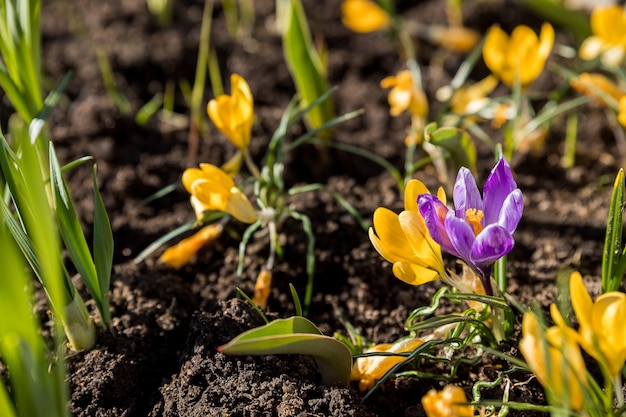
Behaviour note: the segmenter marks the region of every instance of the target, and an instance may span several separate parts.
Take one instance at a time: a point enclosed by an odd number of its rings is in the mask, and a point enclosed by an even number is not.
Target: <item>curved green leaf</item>
[[[283,354],[300,354],[313,356],[318,366],[324,383],[331,385],[347,386],[349,382],[352,365],[352,357],[350,351],[346,345],[336,339],[323,335],[315,325],[304,317],[297,316],[292,318],[275,320],[266,325],[244,332],[225,345],[219,347],[217,351],[230,355],[260,355]]]

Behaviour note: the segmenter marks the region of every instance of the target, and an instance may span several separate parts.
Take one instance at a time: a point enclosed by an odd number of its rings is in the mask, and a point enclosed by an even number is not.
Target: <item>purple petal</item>
[[[492,224],[483,229],[476,238],[473,246],[471,250],[471,259],[473,264],[480,265],[486,265],[491,264],[512,250],[514,243],[514,239],[510,233],[503,227],[495,224]]]
[[[466,210],[471,208],[481,210],[483,209],[483,205],[481,196],[475,180],[469,169],[462,167],[458,172],[453,191],[453,198],[457,217],[465,218]]]
[[[422,194],[418,196],[417,202],[420,213],[424,219],[429,232],[434,241],[441,245],[443,249],[449,252],[453,247],[450,241],[444,224],[446,216],[450,210],[437,198],[429,194]]]
[[[469,263],[471,263],[471,252],[476,238],[472,226],[464,219],[454,216],[451,211],[446,218],[445,225],[450,240],[454,248],[454,252],[447,250],[452,254],[464,260]]]
[[[511,234],[514,232],[522,216],[524,206],[524,202],[522,192],[518,189],[516,189],[507,196],[502,205],[497,224],[503,227]]]
[[[517,188],[517,184],[513,178],[510,167],[503,156],[492,170],[485,183],[483,193],[484,198],[483,201],[484,224],[489,225],[497,222],[500,215],[502,205],[504,201],[511,192]]]

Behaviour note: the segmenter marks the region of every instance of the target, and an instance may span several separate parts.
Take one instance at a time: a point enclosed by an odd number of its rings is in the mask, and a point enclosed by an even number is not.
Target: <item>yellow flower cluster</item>
[[[606,292],[593,302],[583,283],[581,275],[575,271],[570,278],[570,290],[572,305],[580,326],[578,332],[567,325],[555,305],[551,305],[551,315],[556,325],[544,330],[533,312],[525,313],[522,325],[523,338],[520,342],[520,349],[529,366],[544,387],[548,389],[556,402],[575,410],[583,409],[584,397],[583,391],[589,386],[586,375],[586,368],[581,354],[580,347],[599,362],[609,373],[613,379],[620,374],[626,358],[626,328],[623,323],[626,312],[626,294],[619,292]]]
[[[205,211],[212,210],[223,211],[240,221],[246,223],[253,223],[259,217],[248,199],[235,184],[230,174],[238,172],[243,156],[247,155],[254,115],[253,98],[249,87],[244,78],[237,74],[231,74],[231,95],[222,94],[209,102],[207,106],[208,115],[215,125],[238,149],[237,154],[221,168],[210,164],[200,164],[200,168],[189,168],[184,171],[182,178],[183,186],[191,195],[190,200],[198,220],[202,219]],[[160,257],[160,261],[174,268],[179,268],[189,262],[201,247],[216,239],[221,233],[223,225],[208,225],[192,236],[167,249]]]

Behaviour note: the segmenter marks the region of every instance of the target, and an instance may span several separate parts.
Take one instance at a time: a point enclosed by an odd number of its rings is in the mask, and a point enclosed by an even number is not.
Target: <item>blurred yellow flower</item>
[[[373,228],[369,228],[369,237],[374,247],[382,257],[393,264],[393,272],[396,277],[405,282],[412,285],[420,285],[434,280],[444,275],[445,270],[440,247],[432,238],[418,209],[417,202],[418,195],[429,193],[428,189],[421,181],[413,179],[406,185],[404,197],[404,210],[398,215],[386,208],[380,207],[375,210],[373,218]],[[439,199],[445,203],[446,198],[442,188],[438,194]]]
[[[223,228],[222,223],[215,223],[204,227],[190,237],[184,239],[175,245],[170,247],[160,256],[159,261],[173,268],[177,269],[187,264],[198,251],[204,246],[216,240],[221,235]]]
[[[387,29],[390,25],[390,19],[387,13],[373,1],[369,0],[344,0],[341,5],[342,15],[342,21],[345,26],[353,31],[361,33],[365,33],[374,31]]]
[[[398,72],[396,76],[390,76],[383,79],[380,84],[382,88],[391,88],[388,98],[390,109],[390,114],[395,117],[407,110],[414,116],[418,117],[425,118],[428,112],[428,103],[425,93],[415,85],[413,78],[409,69]]]
[[[455,91],[450,99],[450,108],[453,113],[464,115],[477,113],[486,108],[491,102],[487,96],[497,87],[498,79],[491,75],[473,84],[464,86]]]
[[[619,105],[618,120],[621,125],[625,128],[626,128],[626,94],[619,99]]]
[[[555,305],[551,305],[551,311],[553,318],[559,325],[550,327],[546,330],[543,329],[534,313],[526,312],[523,317],[522,328],[522,338],[519,344],[519,348],[530,368],[544,388],[550,391],[553,399],[561,406],[567,406],[577,411],[583,407],[583,387],[587,385],[585,364],[578,344],[576,332],[572,329],[566,326]]]
[[[577,271],[570,275],[570,290],[573,308],[580,325],[579,331],[580,343],[584,350],[601,363],[606,364],[613,377],[619,375],[626,359],[626,327],[624,323],[626,316],[626,294],[615,291],[604,293],[593,302],[585,287],[581,276]]]
[[[599,56],[601,60],[605,65],[614,66],[618,66],[623,62],[626,49],[626,9],[616,4],[604,7],[598,7],[592,12],[590,22],[593,35],[583,41],[580,47],[579,52],[580,57],[586,60],[592,60]]]
[[[184,171],[182,181],[185,188],[191,195],[191,203],[194,208],[198,219],[202,218],[204,211],[211,210],[217,210],[226,212],[244,223],[252,223],[257,220],[257,214],[246,196],[236,187],[232,178],[218,167],[210,164],[200,164],[200,169],[194,168],[189,168]]]
[[[543,23],[539,38],[532,29],[524,25],[517,26],[513,31],[510,37],[497,25],[492,26],[488,31],[483,49],[483,57],[487,66],[493,74],[510,87],[515,84],[517,78],[523,88],[531,83],[540,75],[551,52],[554,42],[554,28],[548,23]]]
[[[579,76],[574,78],[570,81],[570,85],[577,91],[591,98],[595,99],[606,106],[613,107],[606,101],[612,99],[618,101],[626,92],[621,89],[618,85],[604,75],[595,73],[581,73]]]
[[[461,405],[468,402],[464,391],[461,387],[450,385],[446,385],[443,390],[439,391],[432,389],[423,397],[421,401],[425,412],[428,417],[474,417],[473,405]]]
[[[379,379],[394,366],[407,358],[404,356],[367,356],[358,358],[354,361],[350,379],[353,381],[359,381],[359,390],[364,391],[369,390],[375,383]],[[417,338],[408,338],[392,344],[380,344],[366,350],[362,353],[372,353],[376,352],[387,353],[410,353],[425,342],[421,339]]]
[[[438,44],[451,51],[461,53],[467,53],[474,49],[480,40],[481,36],[479,33],[472,29],[460,26],[433,26],[425,30],[427,31],[427,36],[431,42]]]
[[[252,300],[258,307],[263,308],[267,307],[267,301],[271,291],[272,273],[269,269],[263,268],[257,277],[254,290],[254,294]]]
[[[254,109],[253,98],[249,87],[244,78],[237,74],[231,74],[231,85],[232,95],[222,94],[209,102],[207,106],[207,111],[210,118],[216,127],[242,152],[247,150],[249,144],[254,114]]]

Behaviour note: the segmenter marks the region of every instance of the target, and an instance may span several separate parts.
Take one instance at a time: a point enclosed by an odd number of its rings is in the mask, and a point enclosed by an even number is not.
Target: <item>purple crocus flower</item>
[[[501,158],[486,180],[482,197],[470,171],[464,167],[459,170],[453,192],[455,210],[450,210],[437,198],[428,194],[418,195],[418,208],[432,237],[446,251],[463,260],[481,276],[487,294],[492,295],[491,274],[495,261],[510,252],[514,245],[513,234],[521,218],[524,204],[522,194],[513,178],[510,167],[503,157]]]

